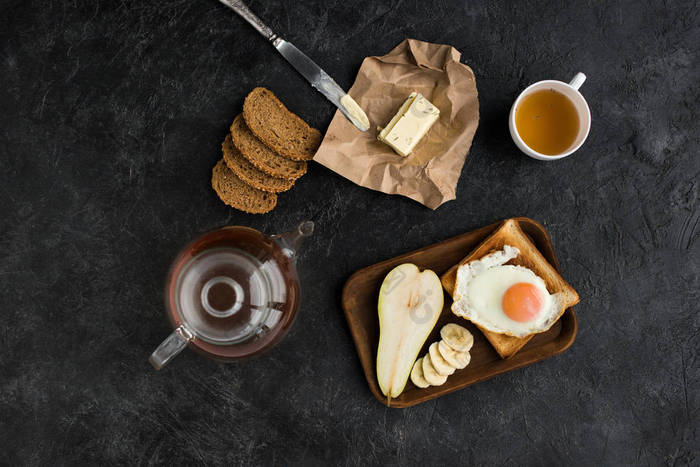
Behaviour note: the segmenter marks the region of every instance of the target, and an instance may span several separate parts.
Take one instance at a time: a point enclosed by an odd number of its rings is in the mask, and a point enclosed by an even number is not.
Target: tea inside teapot
[[[188,344],[201,353],[218,359],[233,360],[257,354],[275,345],[288,331],[298,308],[300,290],[295,266],[296,252],[303,239],[312,233],[314,224],[308,221],[299,225],[297,229],[282,235],[266,236],[256,230],[245,227],[225,227],[203,235],[185,248],[173,264],[166,287],[166,310],[175,330],[148,359],[156,369],[160,369]]]

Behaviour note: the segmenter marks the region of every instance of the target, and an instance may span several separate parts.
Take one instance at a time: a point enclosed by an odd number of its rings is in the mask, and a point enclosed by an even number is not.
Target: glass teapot
[[[300,287],[295,265],[298,248],[304,239],[312,234],[314,226],[312,221],[304,221],[294,230],[283,234],[267,236],[254,229],[240,226],[228,226],[207,233],[197,238],[184,248],[172,264],[165,287],[166,315],[175,329],[150,356],[149,361],[156,369],[160,369],[187,346],[210,358],[229,361],[256,355],[274,346],[286,335],[292,324],[300,301]]]

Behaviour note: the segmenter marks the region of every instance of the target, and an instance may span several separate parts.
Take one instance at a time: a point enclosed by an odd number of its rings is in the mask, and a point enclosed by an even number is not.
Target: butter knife
[[[271,43],[287,61],[319,91],[341,111],[355,127],[362,131],[368,130],[370,125],[366,114],[352,98],[322,69],[311,59],[292,44],[278,36],[273,30],[266,25],[240,0],[218,0],[223,4],[232,9],[251,25]]]

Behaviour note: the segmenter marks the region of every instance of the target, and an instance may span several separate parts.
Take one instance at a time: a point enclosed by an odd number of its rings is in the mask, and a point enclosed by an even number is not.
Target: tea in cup
[[[544,160],[562,159],[579,149],[587,137],[590,129],[591,121],[590,111],[585,99],[578,90],[587,77],[582,73],[578,73],[570,83],[553,80],[540,81],[529,86],[521,93],[512,106],[509,118],[510,133],[515,143],[522,152],[535,159]]]

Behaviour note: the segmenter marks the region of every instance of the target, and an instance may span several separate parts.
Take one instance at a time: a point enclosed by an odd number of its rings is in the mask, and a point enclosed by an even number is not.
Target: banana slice
[[[433,365],[430,358],[430,354],[423,357],[422,362],[423,375],[425,379],[430,385],[434,386],[438,386],[443,384],[447,381],[447,376],[440,375],[436,370]]]
[[[431,385],[425,380],[423,372],[422,363],[423,358],[419,358],[414,364],[410,376],[411,380],[415,386],[422,388],[426,388]]]
[[[470,353],[457,351],[450,347],[446,342],[441,340],[439,343],[438,348],[439,352],[444,359],[446,361],[457,369],[462,369],[466,367],[470,362]]]
[[[440,332],[441,337],[445,342],[448,345],[455,350],[465,352],[470,350],[473,345],[473,336],[468,330],[454,323],[444,325]]]
[[[435,342],[429,346],[429,351],[430,359],[433,366],[438,373],[443,376],[449,376],[455,372],[456,367],[445,360],[438,349],[439,343]]]

